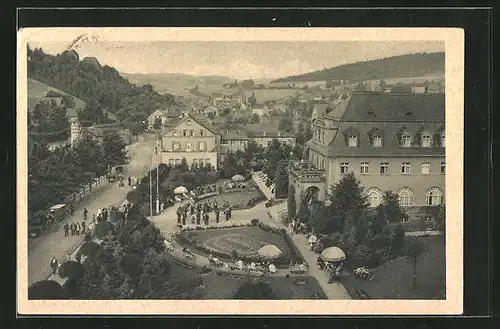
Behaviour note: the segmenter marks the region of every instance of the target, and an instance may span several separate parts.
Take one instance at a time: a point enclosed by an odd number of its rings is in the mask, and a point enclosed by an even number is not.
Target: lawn
[[[445,299],[445,236],[434,236],[432,237],[422,237],[418,238],[425,244],[427,251],[421,258],[417,264],[417,285],[415,289],[411,288],[412,282],[413,268],[410,262],[404,258],[397,259],[382,265],[375,272],[374,278],[370,281],[362,280],[351,275],[342,278],[342,282],[345,287],[353,298],[358,298],[356,291],[358,289],[363,290],[372,299]]]
[[[226,201],[234,208],[241,209],[248,208],[248,202],[253,199],[258,198],[262,198],[262,201],[264,201],[265,197],[261,191],[257,188],[253,188],[252,190],[239,191],[231,192],[227,192],[214,196],[202,199],[200,202],[208,201],[213,202],[215,199],[220,206]]]
[[[204,231],[185,231],[180,233],[181,238],[189,236],[190,241],[196,240],[205,248],[229,255],[234,249],[241,257],[256,257],[260,248],[265,245],[270,244],[274,244],[282,251],[285,258],[293,256],[293,252],[290,248],[282,235],[266,231],[255,226],[244,227],[221,229],[211,229]]]
[[[300,277],[306,284],[298,285],[294,283],[299,277],[289,277],[291,278],[280,277],[270,278],[263,279],[269,282],[278,299],[315,299],[314,295],[320,299],[327,299],[317,280],[313,277]],[[204,288],[202,289],[205,294],[202,299],[206,300],[215,299],[232,299],[239,285],[243,283],[246,278],[229,278],[218,275],[214,272],[201,276]],[[171,276],[177,278],[188,279],[196,276],[200,269],[188,269],[172,262],[171,271]]]

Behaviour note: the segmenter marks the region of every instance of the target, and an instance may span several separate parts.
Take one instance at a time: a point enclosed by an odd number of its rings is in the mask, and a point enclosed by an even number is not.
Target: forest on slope
[[[87,106],[83,114],[83,119],[92,123],[103,119],[103,110],[107,110],[117,115],[119,122],[134,134],[141,132],[145,127],[144,122],[151,113],[158,109],[167,109],[176,102],[172,94],[158,94],[151,85],[137,86],[122,77],[116,69],[106,65],[102,66],[95,58],[85,58],[81,61],[76,51],[68,51],[55,55],[45,54],[41,48],[28,49],[28,77],[45,83],[77,97],[86,102]]]
[[[311,72],[309,73],[281,78],[273,81],[274,83],[285,82],[314,81],[339,80],[365,80],[377,78],[397,78],[420,77],[436,73],[442,73],[445,69],[445,52],[438,52],[436,53],[419,53],[396,56],[380,59],[353,63]]]

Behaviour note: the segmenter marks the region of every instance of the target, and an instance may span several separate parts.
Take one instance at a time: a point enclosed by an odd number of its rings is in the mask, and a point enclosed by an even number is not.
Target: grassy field
[[[397,259],[393,261],[384,264],[376,270],[374,277],[371,281],[362,280],[351,275],[342,278],[342,282],[349,293],[353,298],[357,298],[356,290],[360,289],[366,292],[371,299],[445,299],[445,240],[444,236],[434,236],[432,237],[424,237],[418,238],[425,244],[427,251],[421,258],[417,264],[417,285],[415,289],[411,288],[412,282],[413,267],[410,262],[404,258]]]
[[[28,87],[27,85],[28,101],[31,102],[36,102],[36,99],[43,97],[45,97],[48,91],[53,91],[61,94],[66,95],[72,96],[75,102],[75,108],[85,108],[86,104],[84,101],[74,96],[64,92],[56,88],[46,84],[30,78],[28,78]]]
[[[325,295],[316,279],[312,277],[300,277],[300,280],[306,283],[302,285],[298,285],[294,283],[298,278],[296,277],[290,278],[280,277],[268,278],[263,279],[270,284],[278,299],[326,299]],[[232,299],[240,284],[241,284],[247,279],[244,277],[240,278],[231,278],[220,276],[213,272],[206,275],[201,276],[204,287],[200,289],[205,295],[201,298],[205,300],[224,299]],[[186,279],[193,278],[199,273],[199,269],[188,269],[174,263],[172,263],[171,273],[172,277]]]
[[[277,234],[265,231],[258,227],[253,226],[251,227],[244,227],[221,229],[211,229],[204,231],[184,231],[180,235],[191,235],[191,240],[196,239],[204,247],[224,253],[229,254],[234,250],[240,255],[244,257],[256,257],[259,249],[265,245],[270,244],[274,244],[282,251],[284,256],[287,257],[291,255],[292,251],[283,237]],[[193,235],[197,235],[195,239]]]

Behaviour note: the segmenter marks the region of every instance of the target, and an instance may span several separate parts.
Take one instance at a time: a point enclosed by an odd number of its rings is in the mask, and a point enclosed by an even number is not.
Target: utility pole
[[[156,176],[156,213],[159,214],[160,212],[159,194],[159,166],[157,162],[156,171],[157,175]]]
[[[152,220],[153,214],[152,196],[152,175],[151,171],[152,167],[152,154],[150,159],[151,163],[151,164],[149,168],[149,175],[150,181],[149,179],[149,184],[150,204],[150,217]]]

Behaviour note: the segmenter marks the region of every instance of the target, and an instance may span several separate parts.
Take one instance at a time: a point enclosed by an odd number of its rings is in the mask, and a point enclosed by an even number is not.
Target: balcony
[[[318,169],[308,162],[301,161],[293,163],[290,169],[290,173],[301,182],[307,181],[308,182],[321,182],[325,181],[326,177],[326,170],[322,169]]]

